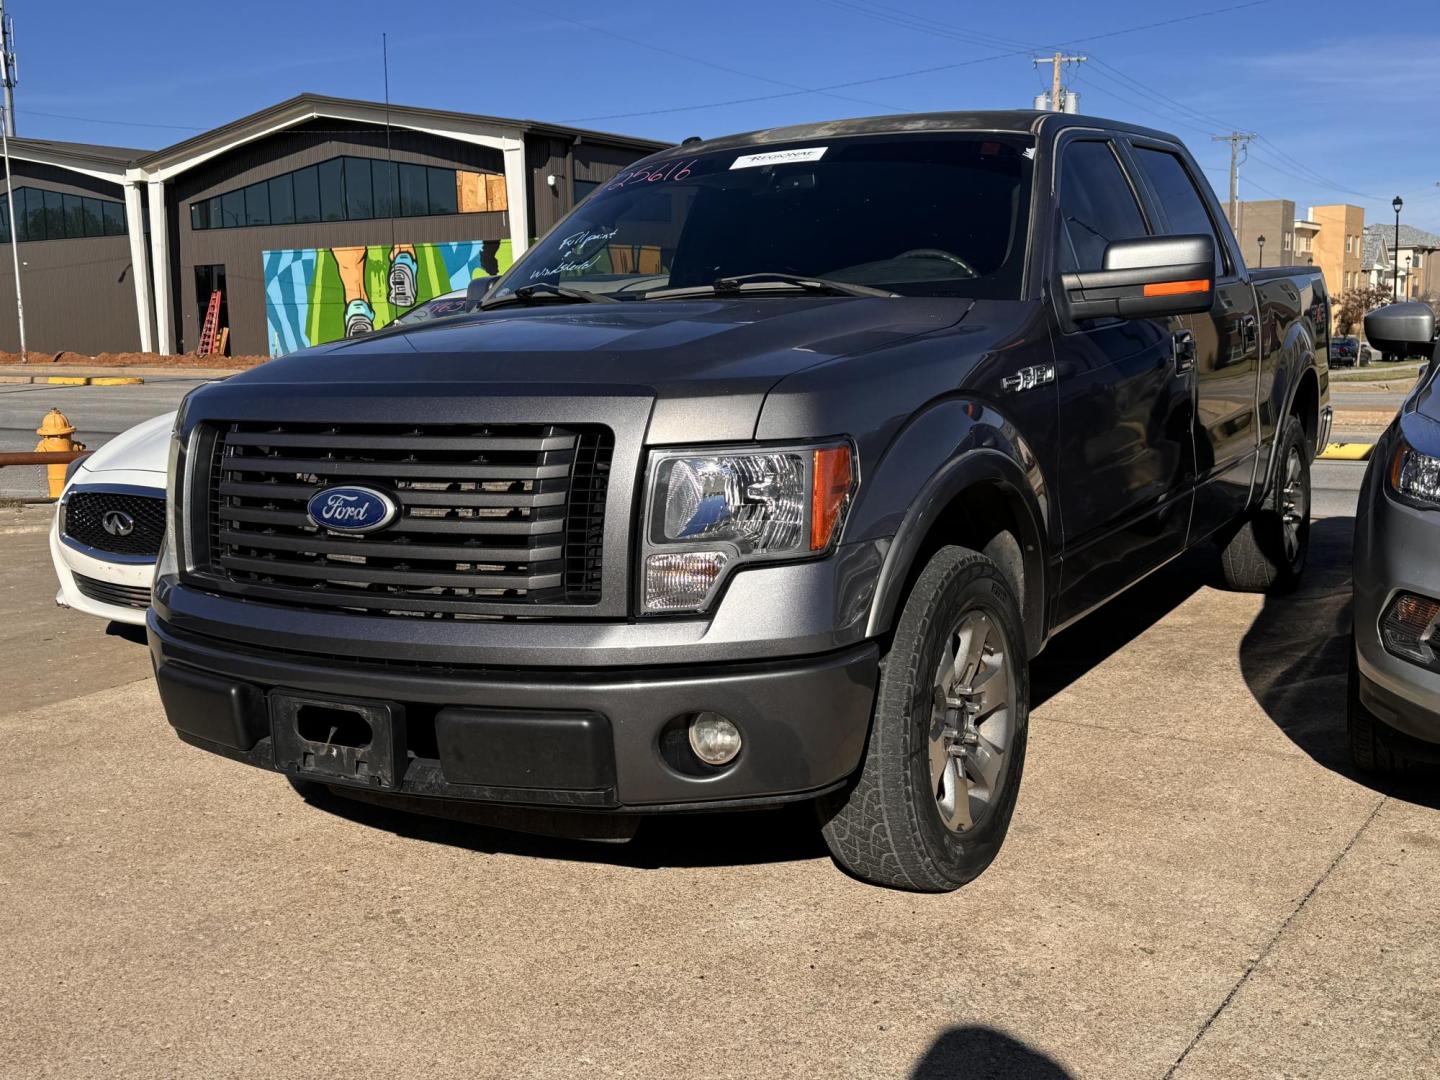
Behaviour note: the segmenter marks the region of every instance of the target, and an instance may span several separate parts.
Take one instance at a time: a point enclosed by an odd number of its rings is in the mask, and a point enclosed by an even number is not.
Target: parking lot
[[[187,748],[164,723],[140,638],[54,606],[42,507],[0,510],[0,640],[4,665],[0,818],[0,1071],[13,1076],[349,1076],[378,1073],[481,1076],[1430,1077],[1440,1061],[1440,949],[1433,931],[1440,864],[1440,789],[1431,775],[1381,790],[1349,772],[1343,730],[1351,516],[1361,465],[1319,463],[1312,565],[1299,595],[1268,599],[1211,588],[1206,561],[1192,556],[1055,640],[1037,664],[1027,776],[1008,844],[987,874],[954,895],[912,895],[861,885],[834,868],[805,810],[655,821],[627,846],[566,842],[390,813],[337,799],[307,804],[282,779]]]

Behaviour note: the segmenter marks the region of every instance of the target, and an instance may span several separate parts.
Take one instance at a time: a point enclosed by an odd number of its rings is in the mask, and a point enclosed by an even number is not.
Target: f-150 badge
[[[1029,390],[1037,386],[1053,382],[1055,378],[1055,368],[1053,364],[1043,364],[1023,368],[1002,380],[1002,387],[1008,391],[1017,392]]]

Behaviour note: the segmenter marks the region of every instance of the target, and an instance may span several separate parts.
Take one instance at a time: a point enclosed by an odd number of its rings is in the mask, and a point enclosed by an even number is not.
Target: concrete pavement
[[[278,777],[208,756],[177,742],[160,716],[143,648],[85,617],[53,609],[41,533],[0,533],[0,615],[4,615],[0,840],[0,1058],[13,1076],[352,1076],[375,1072],[478,1077],[674,1076],[1017,1077],[1433,1077],[1440,1055],[1440,946],[1433,936],[1434,882],[1440,874],[1436,777],[1384,790],[1348,773],[1342,739],[1350,519],[1317,521],[1313,564],[1303,591],[1286,599],[1227,594],[1205,586],[1208,563],[1191,557],[1057,639],[1036,664],[1030,757],[1011,836],[995,866],[965,890],[942,898],[883,891],[848,879],[831,865],[804,810],[654,821],[628,846],[560,842],[402,815],[335,799],[306,804]],[[1359,465],[1317,468],[1316,485],[1342,514]]]

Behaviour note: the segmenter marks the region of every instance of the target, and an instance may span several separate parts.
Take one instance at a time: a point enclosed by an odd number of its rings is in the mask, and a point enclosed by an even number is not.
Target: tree
[[[1365,283],[1340,293],[1336,314],[1338,335],[1349,335],[1357,331],[1366,313],[1391,301],[1390,291]]]

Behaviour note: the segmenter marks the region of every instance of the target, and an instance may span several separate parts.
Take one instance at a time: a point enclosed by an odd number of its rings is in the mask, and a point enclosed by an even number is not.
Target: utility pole
[[[1240,224],[1238,220],[1238,191],[1239,167],[1243,162],[1241,155],[1243,149],[1248,157],[1248,143],[1258,136],[1254,133],[1234,131],[1227,136],[1212,136],[1212,141],[1230,142],[1229,201],[1229,215],[1232,228],[1239,235]]]
[[[1049,110],[1057,112],[1064,111],[1064,92],[1062,88],[1062,69],[1065,64],[1079,64],[1087,61],[1088,57],[1081,55],[1066,55],[1057,50],[1052,56],[1033,58],[1033,65],[1038,66],[1044,64],[1052,64],[1052,79],[1049,103]]]
[[[14,120],[13,89],[18,81],[18,69],[15,55],[13,18],[4,13],[4,0],[0,0],[0,73],[3,77],[4,130],[6,135],[11,138],[16,137]]]
[[[4,124],[0,124],[0,152],[3,156],[6,196],[16,297],[18,334],[21,363],[28,363],[26,345],[22,290],[20,276],[20,262],[18,258],[18,242],[11,175],[11,165],[8,152],[9,133],[12,123],[10,110],[5,108]]]

